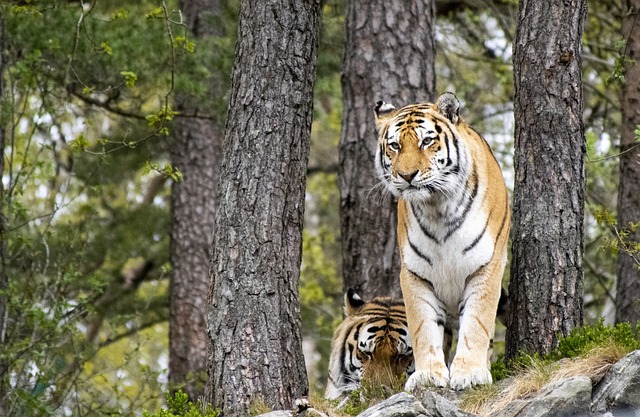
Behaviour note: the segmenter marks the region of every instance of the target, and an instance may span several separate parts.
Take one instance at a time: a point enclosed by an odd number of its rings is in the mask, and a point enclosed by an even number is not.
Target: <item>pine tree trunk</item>
[[[211,272],[213,280],[209,298],[208,329],[212,348],[205,398],[224,412],[225,417],[244,416],[252,403],[262,402],[275,409],[291,408],[294,400],[308,391],[300,328],[298,284],[300,271],[305,185],[312,112],[312,99],[321,8],[321,2],[304,0],[264,0],[242,2],[221,171]]]
[[[513,201],[511,280],[510,284],[511,308],[506,338],[506,355],[513,358],[519,350],[546,353],[556,346],[558,334],[566,335],[570,330],[582,324],[583,278],[583,224],[585,180],[584,157],[586,148],[582,118],[581,37],[587,0],[570,0],[560,3],[554,1],[522,0],[519,7],[518,24],[514,49],[515,107],[515,183]]]
[[[344,57],[342,82],[343,100],[343,124],[340,143],[341,234],[342,241],[344,289],[351,288],[366,298],[378,295],[400,296],[399,275],[400,267],[396,239],[396,201],[379,183],[373,163],[377,141],[373,111],[376,102],[381,99],[398,107],[420,101],[435,100],[435,8],[433,0],[384,1],[349,0],[346,21],[346,46]]]
[[[6,250],[5,197],[4,183],[0,180],[0,347],[5,343],[5,334],[7,322],[7,299],[5,294],[8,284],[8,278],[6,270]],[[0,9],[0,115],[5,115],[3,105],[4,101],[4,73],[5,67],[4,52],[4,16],[2,16],[2,9]],[[9,383],[8,367],[5,360],[0,357],[0,415],[7,415],[5,400]],[[0,173],[4,174],[4,153],[6,145],[5,127],[3,123],[5,117],[0,117],[0,156]]]
[[[216,203],[215,195],[219,176],[219,164],[223,131],[222,122],[204,116],[211,117],[214,110],[211,106],[202,105],[199,100],[186,92],[177,91],[174,105],[183,117],[176,118],[174,125],[174,140],[171,150],[171,163],[183,173],[183,181],[172,185],[172,218],[170,251],[172,268],[172,277],[170,290],[169,379],[171,388],[181,388],[194,401],[203,395],[206,371],[208,341],[206,331],[207,296],[209,285],[209,269]],[[196,40],[201,40],[208,36],[222,36],[220,26],[212,26],[211,18],[219,13],[219,0],[184,0],[181,4],[181,9]],[[207,82],[210,95],[223,96],[226,92],[222,80],[223,75],[215,75]]]
[[[640,146],[636,139],[635,131],[640,123],[640,65],[637,61],[640,57],[640,31],[638,27],[638,15],[640,8],[640,0],[627,0],[625,9],[633,12],[622,17],[622,35],[626,42],[624,50],[626,54],[624,78],[625,82],[622,91],[621,105],[622,119],[622,128],[620,156],[620,176],[618,194],[618,227],[629,230],[628,223],[640,223]],[[635,260],[620,249],[618,256],[618,276],[616,306],[616,322],[628,321],[635,325],[640,319],[640,265],[636,264],[640,257],[640,253],[635,253]],[[628,235],[629,242],[640,242],[640,231],[636,230]]]

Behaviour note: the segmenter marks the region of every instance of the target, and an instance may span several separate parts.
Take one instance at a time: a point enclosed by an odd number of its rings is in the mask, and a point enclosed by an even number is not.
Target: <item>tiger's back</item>
[[[405,373],[411,373],[413,369],[413,352],[407,329],[405,308],[402,300],[385,297],[379,297],[367,302],[363,301],[351,288],[345,296],[345,318],[334,333],[329,366],[329,376],[325,393],[327,399],[336,399],[358,388],[363,380],[369,379],[377,384],[386,385],[391,384]]]

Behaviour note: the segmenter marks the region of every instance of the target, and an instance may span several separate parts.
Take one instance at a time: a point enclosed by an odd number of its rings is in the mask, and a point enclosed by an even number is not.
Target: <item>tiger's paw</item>
[[[454,360],[451,367],[450,378],[450,387],[454,390],[460,391],[468,388],[472,386],[488,384],[492,384],[492,378],[489,369],[485,366],[464,366],[464,364],[459,361]]]
[[[447,367],[443,365],[439,369],[435,370],[423,371],[417,370],[410,376],[405,385],[405,391],[410,392],[414,392],[420,388],[433,387],[446,387],[449,380],[449,373]]]

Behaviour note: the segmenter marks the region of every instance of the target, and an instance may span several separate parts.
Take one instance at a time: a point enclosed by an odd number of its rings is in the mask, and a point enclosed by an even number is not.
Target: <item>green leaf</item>
[[[138,79],[137,74],[131,71],[121,71],[120,74],[121,75],[125,78],[125,85],[129,88],[130,88],[134,87],[137,80]]]
[[[113,53],[112,49],[108,42],[104,41],[106,42],[102,42],[100,46],[103,52],[111,56]]]

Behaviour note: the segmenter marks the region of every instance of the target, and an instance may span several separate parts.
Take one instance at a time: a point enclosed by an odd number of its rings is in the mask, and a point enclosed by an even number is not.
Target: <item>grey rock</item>
[[[432,414],[428,413],[422,404],[413,396],[403,392],[392,396],[385,400],[359,414],[358,417],[426,417],[432,417]]]
[[[423,405],[428,411],[432,415],[435,417],[471,417],[472,415],[461,410],[456,404],[435,392],[431,391],[425,391],[419,395],[419,397]]]
[[[604,413],[610,411],[617,417],[618,415],[633,416],[640,416],[640,349],[632,352],[613,365],[593,390],[591,409],[594,413]]]
[[[513,402],[506,408],[498,414],[501,417],[554,417],[577,416],[590,416],[590,406],[592,385],[589,377],[578,376],[560,380],[547,385],[532,399],[528,401],[522,400],[518,400]]]
[[[279,411],[274,411],[256,416],[257,417],[293,417],[293,415],[291,411],[285,410],[277,410]]]

